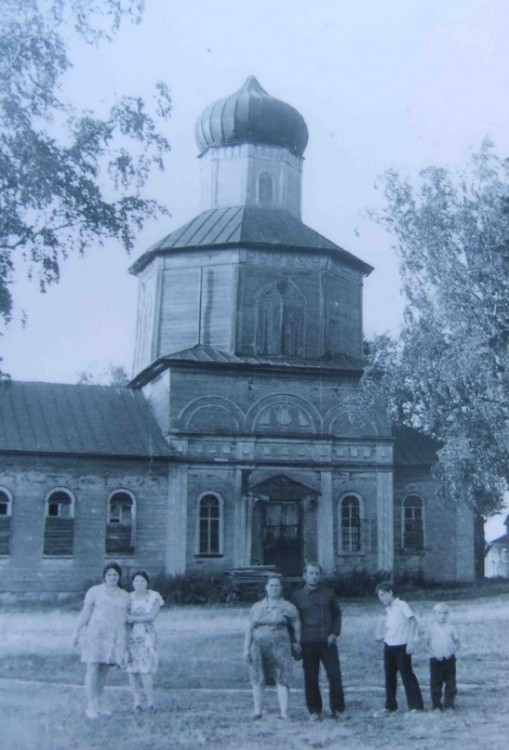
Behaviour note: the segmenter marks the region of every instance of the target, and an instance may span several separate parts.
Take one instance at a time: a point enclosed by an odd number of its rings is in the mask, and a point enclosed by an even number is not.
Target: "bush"
[[[357,599],[368,600],[374,597],[376,585],[384,581],[393,582],[396,594],[404,594],[415,599],[424,598],[432,594],[446,599],[486,597],[509,593],[509,579],[486,579],[482,582],[472,583],[451,582],[447,583],[428,580],[418,573],[411,576],[407,575],[393,578],[387,571],[369,573],[361,569],[345,575],[338,575],[323,578],[323,584],[334,590],[339,600]],[[151,583],[151,588],[160,592],[166,602],[181,605],[227,604],[250,603],[260,599],[265,595],[266,576],[249,582],[240,582],[233,577],[226,574],[187,574],[172,576],[160,572]],[[289,600],[293,593],[304,585],[301,577],[283,580],[283,596]]]
[[[156,576],[151,584],[151,588],[159,592],[166,602],[181,605],[218,604],[232,602],[232,588],[230,583],[224,575],[204,575],[188,574],[172,576],[161,573]]]
[[[385,571],[378,571],[375,573],[370,573],[364,570],[353,571],[346,576],[337,576],[330,580],[330,584],[339,598],[368,598],[374,596],[375,590],[378,583],[391,580],[390,574]]]

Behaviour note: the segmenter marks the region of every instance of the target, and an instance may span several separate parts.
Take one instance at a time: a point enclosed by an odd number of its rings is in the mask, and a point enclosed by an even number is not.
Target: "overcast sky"
[[[151,244],[199,213],[199,166],[194,138],[194,121],[210,102],[236,91],[252,73],[269,93],[294,105],[307,121],[310,137],[304,166],[303,221],[376,267],[365,283],[365,334],[397,331],[402,309],[396,260],[390,248],[390,239],[366,217],[366,209],[380,204],[381,196],[374,188],[377,176],[390,167],[414,174],[429,164],[461,166],[486,135],[492,137],[500,153],[509,153],[509,90],[508,39],[509,4],[504,0],[355,0],[257,0],[256,4],[229,0],[150,0],[142,25],[124,27],[115,42],[100,49],[76,48],[75,65],[66,82],[66,90],[76,104],[94,108],[123,93],[146,94],[158,79],[166,80],[172,92],[173,114],[166,127],[172,148],[166,173],[152,182],[151,191],[172,213],[146,229],[131,260],[120,247],[92,248],[85,258],[70,260],[64,265],[60,284],[41,296],[36,285],[20,282],[16,299],[29,318],[24,330],[16,319],[0,343],[4,369],[17,379],[75,382],[80,372],[120,363],[131,373],[136,307],[136,280],[126,272],[131,262]]]
[[[364,286],[365,335],[398,330],[402,310],[397,265],[388,237],[367,218],[366,210],[381,205],[382,196],[374,188],[377,176],[392,167],[412,175],[432,163],[460,167],[485,136],[492,137],[500,154],[509,154],[509,68],[508,59],[509,3],[505,0],[263,0],[250,3],[234,0],[149,0],[142,25],[124,27],[115,42],[98,50],[75,46],[74,66],[64,85],[71,101],[79,106],[96,108],[112,101],[114,94],[146,94],[160,78],[168,83],[173,97],[173,114],[166,127],[172,148],[166,173],[151,183],[151,193],[167,206],[172,214],[146,228],[131,259],[115,243],[103,249],[91,248],[85,258],[72,258],[63,266],[61,282],[41,296],[36,285],[20,281],[15,295],[21,309],[0,343],[4,369],[17,379],[75,382],[83,370],[99,371],[109,364],[124,365],[131,374],[136,310],[136,279],[128,274],[128,266],[151,244],[199,213],[199,169],[193,123],[210,102],[235,92],[252,73],[269,93],[290,103],[304,115],[310,135],[304,168],[303,221],[376,267]],[[503,531],[498,518],[487,529],[488,540]],[[22,310],[29,316],[25,329],[20,322]]]

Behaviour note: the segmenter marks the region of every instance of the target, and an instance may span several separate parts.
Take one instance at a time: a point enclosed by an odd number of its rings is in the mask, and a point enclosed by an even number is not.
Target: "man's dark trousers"
[[[384,665],[385,679],[386,701],[385,708],[389,711],[396,711],[398,707],[396,698],[397,686],[397,674],[399,670],[401,676],[406,695],[409,710],[423,710],[423,700],[418,681],[412,669],[412,664],[411,655],[406,653],[406,645],[390,646],[384,643]]]
[[[453,708],[454,704],[454,699],[457,691],[456,686],[456,658],[453,656],[446,659],[437,659],[432,657],[430,660],[430,689],[433,708]],[[444,686],[444,701],[442,706],[441,695],[442,697],[442,686]]]
[[[345,704],[337,645],[328,645],[327,641],[320,641],[311,643],[302,643],[302,650],[306,703],[308,710],[311,714],[320,714],[322,710],[322,700],[319,685],[319,671],[321,662],[325,669],[329,683],[329,704],[332,712],[341,713],[345,710]]]

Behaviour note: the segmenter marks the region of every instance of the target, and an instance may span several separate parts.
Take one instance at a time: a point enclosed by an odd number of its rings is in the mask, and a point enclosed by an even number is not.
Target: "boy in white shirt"
[[[397,672],[401,675],[406,695],[408,707],[411,712],[423,711],[423,700],[418,681],[413,671],[411,655],[417,638],[417,621],[412,611],[406,602],[394,597],[392,585],[387,583],[379,583],[375,590],[379,600],[385,609],[385,617],[384,634],[375,639],[384,642],[384,666],[386,699],[384,713],[390,713],[396,711],[398,707],[396,698],[397,686]]]
[[[455,654],[460,645],[460,640],[455,628],[448,620],[450,609],[446,603],[438,603],[433,606],[434,619],[426,628],[424,638],[430,657],[430,690],[433,710],[454,709],[454,701],[457,690],[456,685],[456,659]],[[444,688],[443,703],[442,702],[442,688]]]

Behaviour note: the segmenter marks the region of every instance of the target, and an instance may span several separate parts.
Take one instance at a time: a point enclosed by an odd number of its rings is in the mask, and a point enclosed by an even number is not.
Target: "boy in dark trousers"
[[[424,634],[424,638],[430,657],[430,690],[433,709],[437,710],[454,708],[454,701],[457,690],[456,685],[456,659],[455,654],[460,645],[459,637],[455,628],[448,620],[450,608],[444,603],[438,603],[433,606],[434,620],[427,627]],[[442,702],[442,688],[444,688],[443,703]]]
[[[422,696],[417,678],[413,672],[411,655],[417,638],[417,621],[412,611],[406,602],[394,597],[392,585],[388,583],[380,583],[376,588],[376,593],[380,602],[385,607],[385,616],[384,633],[377,636],[376,640],[384,642],[384,666],[386,699],[384,713],[390,713],[396,711],[398,707],[396,698],[397,686],[397,674],[400,673],[403,683],[410,712],[423,711],[423,705]]]

